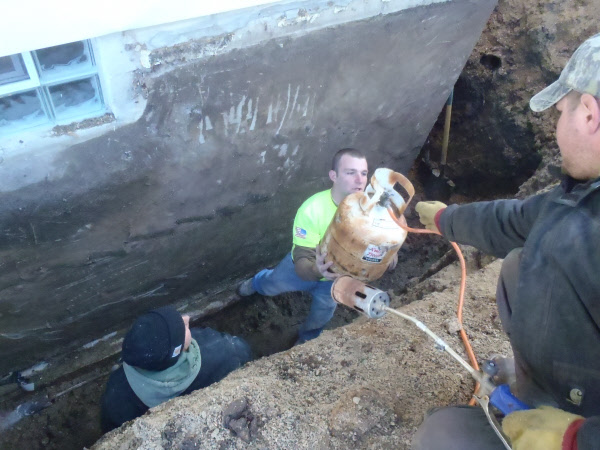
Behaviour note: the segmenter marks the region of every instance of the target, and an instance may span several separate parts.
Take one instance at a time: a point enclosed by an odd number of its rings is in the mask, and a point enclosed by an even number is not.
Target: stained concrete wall
[[[185,54],[194,51],[193,44],[155,50],[151,55],[154,70],[139,76],[147,92],[147,105],[140,120],[66,149],[46,160],[25,156],[11,161],[13,174],[46,171],[48,176],[31,183],[0,179],[0,373],[24,367],[50,355],[70,350],[127,324],[143,310],[195,296],[197,303],[212,301],[202,295],[279,260],[290,248],[290,225],[297,208],[308,195],[328,187],[327,173],[334,150],[351,145],[366,150],[371,168],[385,166],[406,173],[411,166],[496,2],[460,0],[415,8],[275,40],[192,61]],[[7,190],[1,184],[18,182],[19,188]]]

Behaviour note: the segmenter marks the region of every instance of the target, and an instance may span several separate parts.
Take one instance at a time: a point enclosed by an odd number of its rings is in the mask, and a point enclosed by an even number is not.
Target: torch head
[[[390,298],[387,293],[364,283],[349,276],[343,276],[336,279],[333,284],[331,290],[332,297],[336,302],[358,311],[370,318],[381,318],[385,313],[385,308],[389,306],[390,302]]]

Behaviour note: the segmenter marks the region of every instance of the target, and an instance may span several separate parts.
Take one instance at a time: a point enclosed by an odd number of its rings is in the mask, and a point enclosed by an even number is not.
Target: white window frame
[[[0,86],[0,96],[11,94],[18,94],[18,93],[36,88],[40,86],[38,74],[33,59],[30,52],[20,54],[25,65],[29,79],[11,83],[7,83],[6,85]]]
[[[10,83],[0,86],[0,97],[19,94],[27,91],[36,90],[42,109],[47,120],[42,123],[20,126],[16,125],[0,128],[3,131],[19,131],[23,129],[49,125],[55,125],[81,121],[93,117],[101,116],[107,112],[106,105],[102,91],[100,76],[94,55],[94,50],[90,40],[82,40],[83,44],[87,47],[90,58],[90,64],[78,70],[73,70],[63,74],[59,73],[48,75],[42,80],[38,74],[41,66],[37,58],[36,50],[29,52],[20,53],[28,75],[30,79]],[[61,119],[57,118],[51,102],[49,88],[62,84],[86,79],[95,77],[95,85],[100,104],[99,109],[79,115],[67,115]]]

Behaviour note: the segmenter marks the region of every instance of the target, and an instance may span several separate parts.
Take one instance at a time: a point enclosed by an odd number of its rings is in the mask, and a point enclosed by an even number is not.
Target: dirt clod
[[[258,430],[258,422],[250,411],[247,399],[243,398],[232,402],[227,406],[223,412],[223,423],[225,427],[231,430],[234,434],[245,442],[250,442],[255,437]]]

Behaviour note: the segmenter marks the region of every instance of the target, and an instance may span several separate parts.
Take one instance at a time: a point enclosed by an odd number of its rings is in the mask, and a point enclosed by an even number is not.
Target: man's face
[[[340,200],[344,198],[348,195],[357,192],[361,192],[365,189],[367,182],[368,167],[366,159],[362,158],[356,158],[349,155],[343,155],[339,161],[337,171],[331,170],[329,173],[330,178],[333,182],[332,190]]]
[[[189,347],[191,343],[192,337],[191,338],[191,333],[189,325],[189,321],[190,319],[189,315],[182,315],[182,318],[184,322],[185,326],[185,338],[183,351],[186,351]]]
[[[557,102],[555,106],[560,113],[560,117],[557,123],[556,134],[557,141],[562,158],[562,168],[565,173],[578,180],[585,180],[595,178],[600,175],[600,162],[598,152],[593,149],[585,128],[585,119],[586,113],[580,102],[580,98],[577,93],[571,92]]]

